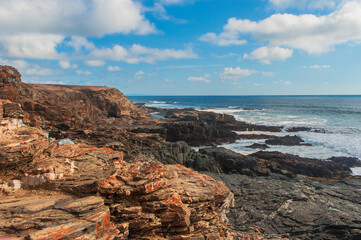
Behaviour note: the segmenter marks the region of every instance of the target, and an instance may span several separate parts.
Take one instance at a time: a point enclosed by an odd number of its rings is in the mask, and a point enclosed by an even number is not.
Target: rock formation
[[[109,148],[101,148],[89,145],[81,138],[78,144],[77,139],[60,141],[50,137],[48,132],[30,121],[38,116],[39,125],[47,127],[52,126],[51,120],[55,120],[55,126],[59,127],[64,117],[92,117],[96,112],[100,115],[89,120],[94,122],[131,114],[135,107],[127,100],[118,99],[119,94],[116,90],[69,86],[41,86],[21,84],[16,94],[0,96],[17,99],[17,103],[7,100],[0,100],[0,181],[0,239],[120,239],[233,239],[228,229],[226,213],[233,202],[233,195],[223,183],[180,165],[164,165],[145,155],[138,155],[129,162],[123,161],[123,153]],[[68,104],[59,103],[62,96],[68,98],[65,102],[75,100],[87,107],[78,112]],[[82,126],[79,118],[64,122],[71,128]],[[12,78],[1,83],[2,90],[9,85],[19,86],[19,82],[11,82]],[[52,99],[48,99],[47,91],[56,92]],[[2,72],[8,73],[12,68],[2,68]],[[60,109],[64,114],[51,115]],[[34,96],[33,100],[25,97]],[[123,135],[129,134],[124,130]],[[115,101],[109,100],[114,97]]]

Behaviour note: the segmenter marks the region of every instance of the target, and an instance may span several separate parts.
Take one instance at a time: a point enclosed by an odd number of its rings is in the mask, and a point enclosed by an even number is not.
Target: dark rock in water
[[[298,132],[305,131],[307,132],[312,130],[312,128],[306,127],[294,127],[286,129],[287,132]]]
[[[350,167],[361,167],[361,160],[357,158],[349,157],[331,157],[333,158],[329,158],[328,160],[345,166]]]
[[[160,149],[156,151],[154,151],[154,155],[157,160],[164,164],[180,164],[198,171],[205,171],[214,172],[218,173],[223,172],[221,167],[218,163],[213,157],[203,154],[197,152],[190,147],[187,143],[181,141],[174,143],[164,143]]]
[[[189,145],[194,146],[212,145],[219,144],[226,142],[235,142],[238,137],[237,134],[221,126],[216,125],[204,124],[196,121],[194,122],[183,122],[169,123],[163,124],[166,130],[165,139],[171,142],[184,141],[188,143]]]
[[[272,135],[262,134],[240,134],[237,136],[241,139],[257,140],[266,139],[270,139],[277,136]]]
[[[252,176],[257,175],[266,176],[271,172],[264,163],[263,161],[260,161],[256,158],[243,155],[224,148],[214,147],[201,149],[200,148],[199,152],[210,156],[214,158],[222,168],[223,172],[228,173],[236,173],[248,175]]]
[[[285,172],[290,176],[295,176],[296,174],[300,174],[309,176],[314,177],[324,177],[326,178],[339,177],[343,178],[344,177],[350,176],[351,172],[350,168],[346,165],[334,161],[330,161],[320,160],[316,159],[304,158],[294,155],[277,152],[271,152],[261,151],[256,153],[250,155],[250,156],[266,160],[268,162],[272,162],[277,164],[282,171],[277,173]]]
[[[361,239],[361,227],[360,214],[361,210],[360,197],[360,193],[361,179],[357,178],[348,179],[343,181],[315,181],[304,176],[300,176],[294,179],[279,179],[267,177],[248,177],[243,175],[229,174],[221,174],[207,173],[212,177],[223,181],[231,190],[235,196],[235,204],[228,216],[231,222],[237,230],[241,231],[248,227],[255,226],[263,228],[265,234],[276,234],[293,239],[312,239],[317,240],[332,239],[351,240]]]
[[[246,146],[246,148],[257,149],[263,149],[263,150],[268,148],[270,147],[265,144],[261,144],[255,143],[249,146]]]
[[[276,136],[271,136],[273,137],[265,141],[266,144],[273,145],[294,146],[301,146],[299,145],[308,146],[312,146],[311,144],[305,143],[304,142],[301,138],[297,136],[292,136],[289,135],[280,137]]]

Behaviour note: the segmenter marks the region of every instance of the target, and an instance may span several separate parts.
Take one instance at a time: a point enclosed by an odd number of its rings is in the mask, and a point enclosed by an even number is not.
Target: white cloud
[[[210,75],[208,74],[204,74],[204,76],[198,77],[191,76],[187,78],[188,81],[197,82],[209,83],[212,82],[208,79],[206,79],[210,77]]]
[[[330,65],[312,65],[310,66],[303,66],[304,68],[317,69],[326,69],[330,68]]]
[[[273,72],[262,72],[262,76],[265,77],[274,77],[275,73]]]
[[[160,3],[164,5],[176,5],[190,3],[194,2],[194,0],[159,0],[159,4]]]
[[[109,66],[108,65],[107,70],[111,72],[116,71],[120,71],[123,69],[118,66]]]
[[[238,36],[237,39],[242,34],[250,34],[256,41],[267,42],[272,46],[286,46],[292,48],[304,50],[312,54],[319,54],[331,50],[334,46],[350,42],[357,42],[361,41],[361,0],[354,0],[352,1],[347,1],[341,5],[337,10],[327,15],[318,16],[310,14],[297,15],[289,14],[275,14],[263,20],[257,22],[246,19],[240,19],[232,18],[228,19],[228,23],[224,27],[224,31],[218,35],[209,35],[217,37],[213,42],[221,41],[223,35]]]
[[[242,69],[239,67],[234,68],[230,67],[228,68],[224,68],[224,71],[221,73],[220,74],[221,79],[229,79],[235,81],[241,78],[243,78],[251,75],[255,73],[256,73],[256,71],[247,69]]]
[[[198,39],[205,42],[209,42],[219,46],[239,45],[242,45],[247,43],[247,41],[242,39],[238,39],[238,34],[236,34],[232,32],[224,32],[218,35],[217,35],[214,33],[208,33],[204,35],[203,35]]]
[[[61,68],[66,69],[75,69],[79,66],[76,64],[72,64],[68,61],[66,61],[62,60],[58,62],[58,64]]]
[[[0,65],[7,65],[12,66],[16,68],[20,71],[22,75],[33,76],[47,76],[57,74],[51,69],[47,68],[43,68],[40,66],[35,64],[31,64],[27,62],[24,60],[9,60],[0,58]]]
[[[168,49],[148,48],[138,44],[133,44],[130,49],[126,49],[120,45],[116,45],[111,48],[106,48],[96,49],[91,52],[91,55],[98,59],[102,59],[116,61],[124,61],[132,64],[141,62],[152,63],[158,60],[181,59],[194,58],[199,57],[190,49],[182,50]]]
[[[63,41],[64,37],[60,35],[50,34],[30,34],[8,35],[2,35],[0,32],[0,45],[5,53],[9,57],[21,58],[44,59],[56,59],[60,57],[56,49],[57,45]],[[1,16],[1,10],[0,13]]]
[[[168,83],[174,82],[174,80],[166,78],[164,78],[164,81]]]
[[[144,78],[144,76],[157,76],[157,73],[146,73],[142,71],[139,71],[135,73],[134,76],[135,79],[140,80]]]
[[[274,6],[279,9],[294,8],[300,8],[305,9],[303,8],[318,9],[333,8],[341,1],[339,0],[270,0],[270,3]]]
[[[105,61],[99,60],[88,60],[84,61],[84,64],[87,66],[92,67],[96,67],[103,66],[107,63]]]
[[[95,44],[89,41],[84,37],[78,36],[72,36],[69,42],[67,42],[67,46],[68,45],[72,47],[77,51],[82,50],[80,49],[91,50],[95,48]]]
[[[244,54],[244,59],[258,60],[261,62],[266,64],[270,64],[272,60],[284,60],[292,56],[293,52],[293,50],[284,48],[276,47],[260,47],[252,52],[251,54]]]
[[[253,86],[258,87],[267,86],[264,84],[254,83]]]
[[[289,81],[285,81],[284,84],[286,85],[290,85],[292,83]]]
[[[30,1],[26,0],[0,0],[0,28],[3,33],[15,34],[20,33],[30,33],[57,34],[69,36],[71,35],[94,36],[100,37],[108,34],[117,33],[130,34],[128,33],[144,34],[155,33],[155,27],[145,19],[142,13],[142,5],[132,0],[109,0],[105,1],[101,0],[34,0]]]
[[[101,37],[108,34],[120,33],[125,34],[138,34],[143,35],[157,32],[154,26],[149,21],[145,19],[143,12],[143,6],[138,2],[134,0],[64,0],[0,0],[0,52],[4,53],[7,57],[39,59],[61,59],[61,55],[57,52],[57,47],[64,43],[71,46],[76,50],[90,50],[94,48],[94,44],[88,41],[86,37],[92,36]],[[67,37],[71,37],[70,41],[66,42]]]
[[[93,74],[89,71],[76,70],[76,73],[79,75],[90,75]]]

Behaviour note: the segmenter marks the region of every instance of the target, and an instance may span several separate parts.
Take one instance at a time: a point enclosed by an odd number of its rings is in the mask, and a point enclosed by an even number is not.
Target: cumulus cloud
[[[141,71],[139,71],[134,74],[134,78],[138,80],[140,80],[144,78],[146,76],[157,76],[157,73],[147,73],[143,71],[139,70]]]
[[[64,37],[60,35],[50,34],[29,34],[7,35],[2,35],[0,32],[0,45],[3,49],[5,53],[8,57],[19,58],[45,59],[56,59],[60,57],[56,49],[57,45],[63,41]]]
[[[84,37],[78,36],[72,36],[70,40],[66,44],[69,46],[73,47],[76,51],[85,50],[91,50],[95,48],[95,44],[89,41]]]
[[[106,48],[96,49],[91,52],[91,55],[99,59],[109,60],[116,61],[124,61],[132,64],[141,62],[152,63],[158,60],[181,59],[197,58],[198,56],[190,49],[182,50],[168,49],[148,48],[144,46],[138,44],[134,44],[128,49],[118,45],[113,46],[113,48]]]
[[[96,67],[103,66],[107,63],[105,61],[101,60],[88,60],[84,61],[84,64],[87,66],[92,67]]]
[[[101,37],[108,34],[120,33],[125,34],[135,34],[144,35],[157,32],[154,26],[144,17],[142,5],[134,0],[76,0],[34,0],[30,1],[26,0],[0,0],[0,49],[6,56],[17,58],[48,59],[62,59],[57,51],[57,47],[61,45],[68,37],[72,37],[69,42],[65,42],[76,50],[84,49],[89,50],[94,48],[94,44],[87,41],[86,37],[92,36]]]
[[[210,76],[209,74],[204,74],[204,76],[197,77],[191,76],[186,79],[189,81],[196,82],[209,83],[212,81],[208,79]]]
[[[270,0],[271,4],[278,9],[295,8],[302,8],[302,9],[306,8],[313,9],[318,9],[333,8],[342,0]]]
[[[326,69],[330,68],[330,65],[312,65],[310,66],[303,66],[304,68],[317,69]]]
[[[76,73],[79,75],[91,75],[92,73],[90,71],[76,70]]]
[[[249,54],[244,54],[244,59],[258,60],[261,62],[266,64],[270,64],[272,60],[276,60],[276,61],[280,60],[284,60],[292,56],[293,52],[293,50],[285,48],[277,47],[262,47],[255,50]]]
[[[3,33],[15,34],[20,33],[32,33],[57,34],[69,36],[71,35],[94,36],[102,37],[106,34],[119,33],[127,34],[131,33],[142,34],[154,33],[156,31],[153,25],[149,21],[145,19],[142,13],[142,5],[132,0],[109,0],[105,1],[101,0],[34,0],[30,1],[26,0],[0,0],[0,27]]]
[[[123,69],[118,66],[109,66],[108,65],[107,70],[111,72],[117,71],[121,71]]]
[[[200,37],[199,40],[206,42],[207,42],[220,46],[238,45],[242,45],[247,43],[247,41],[242,39],[238,39],[238,34],[236,34],[233,32],[224,32],[218,35],[214,33],[208,33]]]
[[[40,66],[36,64],[31,64],[24,60],[9,60],[0,58],[0,65],[7,65],[12,66],[18,69],[22,74],[22,75],[29,76],[47,76],[52,75],[57,73],[53,70],[48,68],[43,68]]]
[[[235,81],[241,78],[243,78],[251,75],[255,73],[256,73],[256,71],[247,69],[242,69],[239,67],[234,68],[230,67],[228,68],[224,68],[224,70],[221,74],[220,72],[220,78],[223,79],[229,79]]]
[[[72,64],[68,61],[66,61],[62,60],[58,62],[58,64],[61,68],[66,69],[75,69],[79,66],[76,64]]]
[[[273,46],[286,46],[291,48],[304,50],[311,54],[319,54],[331,50],[334,46],[352,41],[357,42],[361,41],[361,0],[352,0],[341,4],[339,8],[330,14],[318,16],[310,14],[297,15],[289,14],[275,14],[263,20],[258,22],[245,19],[230,18],[224,27],[224,31],[218,35],[212,34],[216,39],[212,42],[222,41],[223,35],[238,36],[237,40],[241,34],[250,34],[256,41],[267,42]]]

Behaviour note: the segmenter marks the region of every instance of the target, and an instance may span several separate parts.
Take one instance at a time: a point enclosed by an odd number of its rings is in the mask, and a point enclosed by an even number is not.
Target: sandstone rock
[[[19,72],[15,68],[8,66],[0,66],[0,99],[14,100],[17,96],[19,90],[21,86],[21,76]]]
[[[16,199],[10,194],[5,202],[0,202],[0,220],[0,229],[6,236],[23,237],[31,239],[94,239],[232,239],[226,225],[226,213],[233,202],[233,195],[223,183],[180,165],[165,165],[151,160],[146,156],[140,161],[129,163],[123,161],[123,153],[114,150],[76,143],[59,145],[57,141],[49,141],[42,130],[33,127],[21,126],[6,136],[6,143],[12,142],[0,147],[6,156],[1,163],[3,172],[0,176],[1,182],[7,182],[16,177],[22,179],[22,191],[31,191],[48,190],[55,191],[55,197],[48,197],[36,192],[34,198]],[[103,197],[83,197],[99,194]],[[64,193],[72,194],[64,197]]]
[[[56,196],[43,196],[39,195],[35,197],[19,198],[16,199],[8,198],[0,200],[0,235],[1,239],[12,239],[9,237],[14,237],[24,239],[38,240],[71,239],[82,239],[86,240],[95,239],[113,239],[120,233],[110,221],[110,213],[108,207],[105,206],[102,198],[98,197],[87,197],[74,200],[69,196],[60,195]]]

